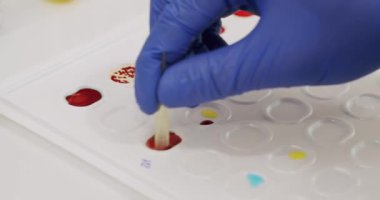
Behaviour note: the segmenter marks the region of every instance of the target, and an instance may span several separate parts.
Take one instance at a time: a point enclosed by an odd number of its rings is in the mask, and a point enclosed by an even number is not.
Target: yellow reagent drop
[[[46,0],[47,2],[57,4],[65,4],[73,2],[73,0]]]
[[[205,109],[201,111],[201,115],[205,118],[210,119],[216,119],[218,116],[218,114],[215,110],[211,109]]]
[[[307,156],[305,152],[301,151],[292,151],[294,152],[290,152],[288,156],[289,156],[290,159],[295,160],[303,160],[307,158]]]

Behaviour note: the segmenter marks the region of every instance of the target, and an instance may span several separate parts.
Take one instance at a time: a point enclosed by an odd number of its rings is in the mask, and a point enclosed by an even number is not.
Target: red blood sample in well
[[[66,97],[67,103],[73,106],[82,107],[88,106],[100,100],[102,97],[101,93],[96,90],[88,88],[83,88],[85,89],[81,89],[75,93]]]
[[[183,140],[180,137],[173,132],[170,132],[169,142],[169,146],[166,146],[168,147],[162,149],[156,148],[154,138],[154,136],[150,137],[147,141],[146,143],[147,147],[151,148],[149,149],[158,150],[166,150],[170,149],[180,143]]]
[[[135,77],[135,67],[133,66],[126,66],[115,72],[111,75],[111,80],[118,83],[127,84],[131,82]]]
[[[210,120],[205,120],[201,122],[200,125],[210,125],[214,124],[214,122]]]
[[[254,14],[248,11],[240,10],[239,10],[234,13],[236,16],[243,17],[249,17],[253,15],[254,15]]]

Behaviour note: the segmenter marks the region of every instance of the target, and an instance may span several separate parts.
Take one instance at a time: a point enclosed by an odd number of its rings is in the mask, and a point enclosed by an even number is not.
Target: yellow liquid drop
[[[212,109],[205,109],[201,111],[201,115],[205,118],[212,119],[216,119],[218,117],[218,113]]]
[[[290,152],[288,156],[289,156],[290,159],[295,160],[303,160],[307,158],[307,154],[305,152],[301,151],[292,151],[294,152]]]
[[[46,0],[47,2],[57,4],[65,4],[70,3],[74,0]]]

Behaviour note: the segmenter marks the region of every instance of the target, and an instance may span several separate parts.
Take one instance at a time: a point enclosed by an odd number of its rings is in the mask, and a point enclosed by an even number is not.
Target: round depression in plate
[[[284,200],[311,200],[305,197],[293,195],[290,196],[286,196],[283,198],[281,199]]]
[[[267,187],[266,178],[260,174],[255,172],[242,172],[240,173],[234,174],[229,177],[226,183],[226,190],[234,197],[238,199],[255,199],[265,194]]]
[[[298,146],[283,146],[273,151],[269,156],[270,165],[273,170],[278,172],[287,173],[295,173],[311,165],[315,162],[315,154],[311,150],[307,150]]]
[[[312,181],[314,189],[317,193],[323,196],[333,196],[343,194],[349,191],[354,188],[354,187],[359,185],[360,182],[358,178],[354,176],[351,172],[345,169],[339,168],[331,168],[320,172],[313,177]]]
[[[319,145],[333,145],[342,144],[351,139],[355,134],[354,126],[347,122],[337,118],[329,117],[325,117],[327,118],[323,118],[316,121],[308,127],[307,132],[308,137],[315,143]]]
[[[346,111],[352,116],[361,119],[369,119],[378,118],[380,115],[380,96],[373,94],[364,94],[362,95],[356,96],[352,98],[346,102],[345,107]]]
[[[258,91],[253,91],[245,93],[240,95],[234,96],[230,98],[231,101],[240,104],[254,104],[259,102],[263,100],[271,94],[273,92],[270,90],[256,90]]]
[[[363,141],[357,144],[352,148],[351,153],[352,156],[356,164],[362,167],[369,168],[375,168],[380,169],[380,141],[376,140],[372,141]]]
[[[267,115],[272,121],[280,123],[297,123],[301,122],[312,114],[312,107],[308,104],[305,102],[295,98],[281,98],[271,103],[266,109],[266,113]]]
[[[222,156],[218,153],[211,151],[198,151],[194,152],[188,153],[182,156],[180,165],[183,170],[192,175],[200,177],[207,178],[218,172],[226,167],[226,163]]]
[[[102,134],[101,135],[109,139],[120,142],[125,142],[131,139],[139,137],[143,137],[146,135],[139,133],[137,133],[136,130],[144,126],[148,122],[148,117],[140,111],[139,111],[137,107],[125,106],[117,106],[108,110],[104,107],[95,110],[93,114],[96,120],[94,126],[99,127],[98,131]]]
[[[271,131],[265,126],[254,123],[245,122],[247,123],[242,123],[231,128],[226,132],[222,136],[222,141],[225,146],[235,151],[242,152],[251,152],[257,150],[257,149],[266,145],[272,141],[273,135]]]
[[[314,98],[324,100],[328,100],[338,98],[343,95],[347,93],[350,89],[350,85],[348,84],[340,84],[340,85],[320,86],[308,86],[304,88],[304,91],[310,96]]]
[[[229,108],[224,105],[220,103],[212,102],[213,103],[209,103],[203,104],[195,108],[186,111],[186,117],[197,124],[199,124],[206,120],[212,120],[213,123],[216,123],[226,121],[230,119],[231,117],[231,112]]]

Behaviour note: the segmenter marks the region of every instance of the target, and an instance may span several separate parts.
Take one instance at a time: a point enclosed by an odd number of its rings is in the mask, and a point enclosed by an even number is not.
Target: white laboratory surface
[[[47,200],[51,199],[60,200],[102,200],[106,199],[119,200],[145,200],[147,198],[125,186],[72,155],[29,131],[3,116],[0,116],[0,182],[0,199],[9,200]]]
[[[106,34],[108,30],[115,28],[121,23],[128,21],[135,16],[148,13],[149,4],[147,0],[137,2],[120,0],[100,1],[93,0],[73,1],[69,4],[56,4],[43,0],[0,0],[0,83],[12,79],[19,74],[34,68],[55,56],[61,56],[81,45],[89,44],[93,40]],[[102,200],[106,199],[119,200],[143,200],[147,198],[101,172],[92,166],[82,161],[73,155],[19,125],[1,114],[0,117],[0,199],[9,200],[46,200],[50,199],[61,200]]]

